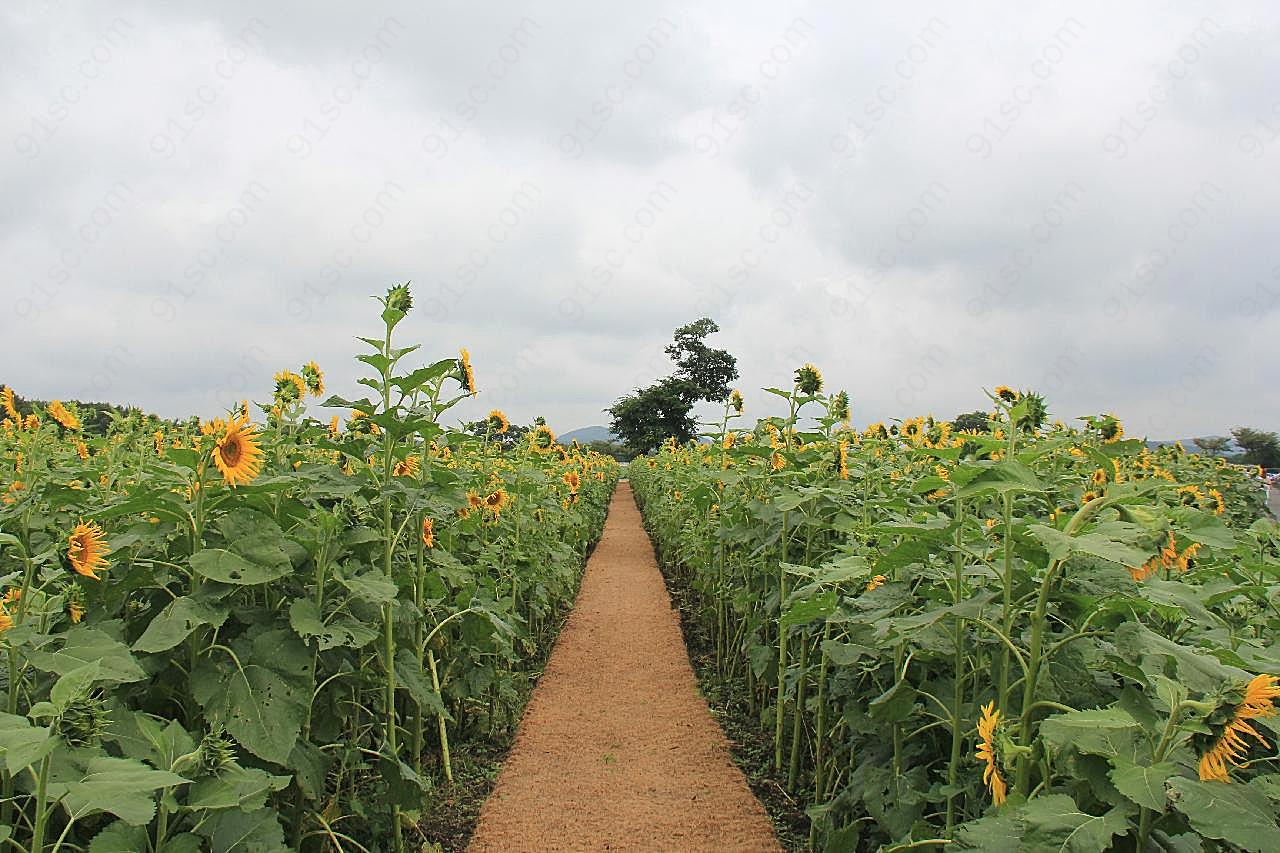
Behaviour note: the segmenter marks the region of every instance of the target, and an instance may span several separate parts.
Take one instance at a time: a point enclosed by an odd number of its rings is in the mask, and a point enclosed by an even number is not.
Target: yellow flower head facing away
[[[489,414],[487,418],[487,427],[490,432],[498,434],[504,434],[508,432],[510,425],[509,421],[505,414],[500,410],[494,408]]]
[[[433,520],[427,516],[423,518],[421,530],[421,536],[423,544],[426,548],[434,548],[434,527]]]
[[[1280,680],[1275,676],[1263,674],[1255,677],[1247,684],[1243,692],[1243,700],[1233,708],[1221,731],[1203,752],[1198,765],[1199,778],[1203,781],[1230,782],[1229,772],[1230,766],[1238,766],[1244,763],[1250,748],[1246,736],[1251,737],[1264,747],[1268,747],[1267,741],[1249,724],[1249,720],[1274,716],[1277,712],[1276,700],[1280,697]]]
[[[260,474],[262,468],[264,454],[258,442],[259,438],[253,425],[242,419],[235,419],[226,424],[213,449],[213,460],[227,484],[233,487],[250,482]]]
[[[555,437],[551,429],[544,424],[539,424],[533,428],[529,433],[529,441],[532,449],[540,453],[550,452],[555,446]]]
[[[735,389],[731,392],[729,400],[730,404],[736,414],[742,415],[744,409],[744,400],[743,396],[739,390]]]
[[[1015,403],[1020,399],[1021,395],[1019,392],[1005,385],[998,385],[992,393],[1004,403]]]
[[[458,380],[468,394],[472,395],[477,394],[474,373],[470,360],[469,351],[465,348],[460,349],[460,357],[458,361],[458,369],[459,371]]]
[[[72,569],[79,574],[95,580],[99,579],[97,573],[106,569],[108,564],[105,558],[109,551],[105,541],[105,533],[98,525],[91,521],[80,521],[68,537],[68,556]]]
[[[1007,797],[1007,787],[998,764],[998,758],[995,734],[1000,721],[1001,712],[995,709],[994,700],[982,707],[982,716],[976,729],[980,740],[975,757],[986,764],[983,775],[983,781],[988,787],[992,795],[993,803],[998,806],[1003,804]]]
[[[16,408],[14,390],[7,385],[0,389],[0,401],[3,405],[4,410],[10,420],[19,425],[23,424],[23,419]]]
[[[393,475],[399,477],[417,477],[420,471],[420,458],[415,455],[409,455],[404,460],[396,462],[393,468]]]
[[[308,389],[305,380],[299,375],[291,371],[283,370],[274,375],[274,380],[276,384],[275,391],[275,397],[278,402],[285,403],[291,403],[298,402],[305,398]]]
[[[302,375],[307,389],[313,396],[318,397],[322,396],[325,390],[324,377],[323,372],[314,360],[302,366]]]
[[[54,400],[49,404],[48,411],[49,416],[52,418],[67,430],[77,430],[81,429],[81,423],[79,419],[64,406],[62,402],[58,400]]]
[[[806,363],[800,368],[796,370],[795,381],[796,388],[803,394],[813,396],[821,392],[823,385],[823,376],[817,367],[810,363]]]

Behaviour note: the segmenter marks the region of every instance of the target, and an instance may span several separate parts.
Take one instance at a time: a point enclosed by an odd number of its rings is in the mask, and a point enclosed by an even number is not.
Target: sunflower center
[[[228,466],[233,467],[238,465],[243,453],[243,449],[242,444],[238,436],[233,436],[224,443],[221,449],[221,453],[224,461]]]

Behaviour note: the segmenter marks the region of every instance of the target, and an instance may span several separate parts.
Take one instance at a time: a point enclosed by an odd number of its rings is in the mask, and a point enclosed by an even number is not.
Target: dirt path
[[[579,596],[520,725],[514,749],[481,813],[470,851],[663,850],[780,851],[767,816],[729,755],[727,742],[698,692],[679,627],[629,485],[623,482],[613,498],[602,539],[588,563]]]

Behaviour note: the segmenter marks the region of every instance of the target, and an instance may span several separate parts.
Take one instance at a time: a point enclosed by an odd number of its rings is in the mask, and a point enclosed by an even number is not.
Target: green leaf
[[[264,808],[249,812],[232,809],[215,812],[211,818],[199,826],[196,831],[208,839],[210,853],[290,853],[284,842],[284,833],[274,809]]]
[[[379,572],[373,571],[351,578],[340,578],[341,582],[357,598],[370,603],[379,605],[394,602],[398,596],[398,589],[395,583]]]
[[[324,651],[338,647],[360,648],[377,638],[378,634],[374,628],[353,619],[340,619],[325,625],[314,601],[310,599],[299,598],[294,600],[289,610],[291,628],[304,640],[316,639],[318,651]]]
[[[1060,851],[1064,853],[1095,853],[1111,848],[1111,837],[1129,831],[1129,821],[1125,810],[1117,807],[1098,817],[1081,811],[1069,795],[1047,795],[1032,798],[1020,810],[1019,815],[1028,826],[1023,838],[1024,849],[1040,851]]]
[[[89,846],[89,853],[135,853],[148,849],[148,836],[145,828],[131,825],[123,821],[116,821],[105,828],[94,837]]]
[[[1034,472],[1024,464],[1013,460],[1006,460],[998,463],[977,476],[965,486],[957,491],[956,496],[960,498],[991,492],[1002,494],[1009,492],[1044,492],[1044,487]]]
[[[957,827],[954,836],[956,842],[961,846],[957,849],[977,851],[981,853],[1008,853],[1019,850],[1024,827],[1017,817],[1013,808],[1005,808],[978,820],[966,822]]]
[[[1252,677],[1247,671],[1225,665],[1215,658],[1156,634],[1139,623],[1126,621],[1115,629],[1113,639],[1117,652],[1124,658],[1137,663],[1150,675],[1163,675],[1165,662],[1173,661],[1177,669],[1177,680],[1184,686],[1199,693],[1213,693],[1225,683],[1246,682]]]
[[[250,636],[240,638],[231,645],[240,665],[223,651],[211,650],[192,673],[192,692],[212,722],[221,723],[238,742],[259,758],[279,764],[285,763],[297,739],[312,697],[313,683],[310,673],[310,655],[304,645],[287,629],[272,629],[254,633],[251,628]]]
[[[447,719],[451,719],[440,696],[423,677],[416,660],[408,649],[401,649],[396,659],[396,672],[399,686],[408,691],[413,700],[422,708]]]
[[[1090,555],[1125,566],[1137,566],[1145,562],[1149,555],[1146,550],[1115,538],[1103,532],[1092,532],[1071,536],[1050,526],[1037,524],[1029,526],[1029,530],[1047,549],[1051,558],[1055,560],[1064,560],[1073,555],[1080,554]],[[1125,524],[1124,526],[1137,530],[1136,526]],[[1123,523],[1114,522],[1112,526],[1117,527]]]
[[[64,675],[89,663],[97,663],[100,668],[96,680],[117,683],[126,683],[144,680],[148,677],[126,646],[99,629],[78,625],[66,632],[62,648],[53,653],[33,650],[25,652],[25,659],[38,670]]]
[[[59,712],[64,711],[70,703],[86,694],[98,676],[100,668],[98,662],[92,661],[63,675],[56,681],[51,690],[50,701]]]
[[[837,601],[837,590],[830,589],[826,591],[794,599],[788,602],[782,616],[781,622],[784,627],[807,624],[830,615],[835,609]]]
[[[229,608],[183,596],[169,603],[160,613],[153,617],[147,628],[132,647],[134,651],[153,653],[163,652],[173,648],[182,642],[200,625],[222,626],[229,613]]]
[[[1177,770],[1173,763],[1163,762],[1148,766],[1135,764],[1123,758],[1117,758],[1109,775],[1117,789],[1126,797],[1141,806],[1159,812],[1164,810],[1167,799],[1165,783]]]
[[[238,585],[249,585],[273,581],[291,573],[293,567],[287,558],[280,562],[270,565],[250,562],[242,556],[223,549],[204,549],[192,555],[189,561],[193,570],[202,576],[219,582]]]
[[[58,745],[58,738],[52,736],[48,728],[34,726],[27,717],[0,713],[0,754],[10,774],[15,775],[27,767],[37,764]]]
[[[1051,716],[1040,722],[1040,735],[1047,744],[1059,751],[1069,747],[1083,753],[1100,755],[1110,758],[1124,754],[1130,754],[1130,746],[1141,732],[1141,725],[1124,710],[1115,707],[1107,709],[1077,711]]]
[[[907,719],[910,715],[917,696],[916,689],[903,679],[868,704],[868,709],[871,717],[881,722],[897,722]]]
[[[265,807],[267,798],[270,793],[282,790],[288,786],[291,777],[272,775],[261,769],[230,766],[212,776],[205,777],[192,784],[187,797],[186,808],[190,810],[213,810],[235,808],[245,811],[252,811]]]
[[[838,666],[850,666],[865,657],[874,657],[879,654],[878,650],[867,646],[849,643],[845,643],[833,640],[827,640],[822,643],[822,650],[833,663]]]
[[[1280,829],[1276,822],[1276,807],[1264,794],[1248,786],[1234,783],[1206,782],[1186,777],[1176,777],[1170,781],[1171,797],[1174,806],[1187,817],[1191,824],[1201,835],[1235,844],[1247,851],[1262,852],[1280,850]]]
[[[52,798],[63,798],[63,804],[71,814],[79,818],[99,812],[109,813],[134,826],[141,826],[150,822],[155,814],[155,790],[182,784],[189,780],[170,772],[157,770],[133,759],[114,758],[97,755],[89,757],[83,752],[67,754],[63,760],[55,761],[47,791]]]

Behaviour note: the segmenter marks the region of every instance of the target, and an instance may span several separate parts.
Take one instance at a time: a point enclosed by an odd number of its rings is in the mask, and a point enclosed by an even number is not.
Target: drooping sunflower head
[[[869,580],[865,588],[865,592],[870,592],[879,588],[887,581],[887,577],[882,574],[877,574]]]
[[[1101,436],[1106,443],[1114,443],[1119,441],[1124,438],[1125,433],[1123,425],[1117,417],[1113,414],[1108,414],[1103,418],[1099,424],[1099,428]]]
[[[849,445],[848,441],[842,440],[837,443],[837,469],[839,477],[843,480],[849,478],[848,459],[848,449]]]
[[[8,418],[17,424],[22,425],[23,419],[15,406],[15,395],[13,389],[5,384],[0,390],[0,401]]]
[[[1265,748],[1269,746],[1264,738],[1250,725],[1249,720],[1274,716],[1278,710],[1276,702],[1280,697],[1280,680],[1275,676],[1264,674],[1252,678],[1242,689],[1237,687],[1219,700],[1215,709],[1208,714],[1204,722],[1211,732],[1193,735],[1193,743],[1201,754],[1198,771],[1201,781],[1230,782],[1229,768],[1244,763],[1250,748],[1246,735],[1254,739]]]
[[[78,417],[66,408],[62,402],[58,400],[54,400],[49,404],[48,411],[49,416],[66,429],[69,430],[79,430],[81,427],[81,423]]]
[[[1034,392],[1027,392],[1019,397],[1022,408],[1022,412],[1016,418],[1015,427],[1026,433],[1034,433],[1040,429],[1048,418],[1048,410],[1044,397]]]
[[[786,465],[785,457],[781,453],[774,451],[771,456],[770,461],[770,466],[773,471],[780,471],[784,469]]]
[[[300,402],[307,394],[307,384],[301,376],[289,370],[283,370],[274,375],[275,387],[274,395],[277,404],[286,404]]]
[[[511,503],[511,498],[502,488],[498,488],[484,497],[483,502],[485,509],[496,516]]]
[[[581,483],[579,474],[575,471],[568,471],[562,477],[562,482],[569,487],[570,491],[575,493],[579,490]]]
[[[348,429],[353,432],[359,435],[377,435],[381,433],[381,429],[378,425],[370,419],[368,413],[358,409],[352,411],[347,423]]]
[[[727,450],[732,448],[735,444],[736,440],[736,434],[732,431],[727,431],[722,441],[723,448]]]
[[[1108,474],[1106,470],[1101,468],[1095,470],[1091,478],[1092,483],[1095,485],[1105,485],[1108,481]]]
[[[734,389],[731,393],[729,399],[730,404],[736,414],[740,415],[744,412],[744,397],[738,389]]]
[[[98,525],[91,521],[80,521],[68,537],[68,558],[74,571],[79,574],[95,580],[99,579],[97,573],[107,568],[106,556],[109,552],[105,539],[105,533]]]
[[[847,424],[851,418],[849,397],[847,392],[842,390],[832,398],[830,406],[830,415],[833,419]]]
[[[262,469],[264,453],[259,444],[259,439],[254,426],[243,419],[235,419],[226,424],[224,432],[218,438],[213,450],[213,459],[227,484],[233,487],[250,482],[258,476]]]
[[[434,548],[434,529],[433,520],[428,517],[424,517],[422,522],[421,531],[421,537],[423,544],[426,548]]]
[[[537,424],[529,433],[529,439],[532,449],[540,453],[548,452],[556,446],[554,433],[546,424]]]
[[[813,396],[821,392],[823,384],[823,378],[818,368],[810,363],[806,363],[795,371],[795,385],[800,392],[808,396]]]
[[[339,416],[335,414],[332,417],[328,425],[328,434],[331,439],[337,439],[340,432],[340,420]]]
[[[487,428],[491,433],[504,434],[509,430],[510,425],[509,421],[505,415],[501,410],[495,409],[489,413],[487,420]]]
[[[88,461],[90,455],[88,447],[83,441],[76,441],[76,451],[79,458],[83,461]]]
[[[1226,504],[1225,499],[1221,491],[1216,488],[1210,488],[1207,495],[1214,501],[1214,511],[1215,515],[1221,515],[1225,513],[1226,509]]]
[[[995,709],[994,700],[982,707],[982,716],[976,729],[980,740],[976,754],[977,759],[986,763],[983,775],[983,781],[991,791],[993,801],[996,806],[1002,805],[1007,797],[1007,786],[1003,778],[999,764],[1000,760],[996,732],[1000,722],[1001,712]]]
[[[460,357],[458,360],[458,374],[457,378],[460,384],[469,394],[473,395],[477,393],[474,374],[470,359],[469,352],[465,347],[460,350]]]
[[[315,361],[311,361],[302,366],[302,375],[304,379],[307,390],[315,397],[319,397],[323,395],[325,390],[324,377],[323,372]]]
[[[420,458],[416,455],[409,455],[403,460],[397,461],[393,468],[393,476],[414,478],[418,476],[420,471]]]

